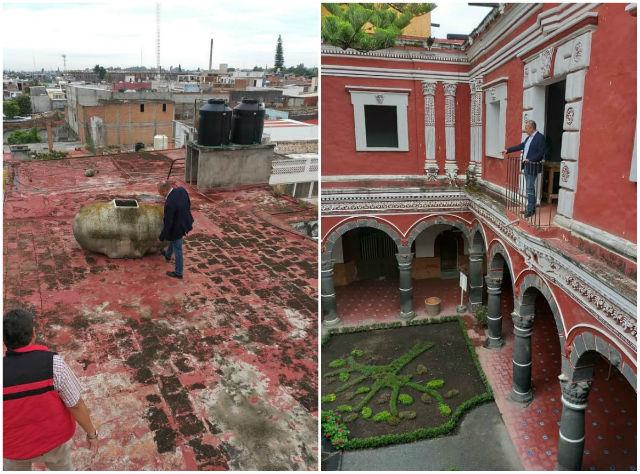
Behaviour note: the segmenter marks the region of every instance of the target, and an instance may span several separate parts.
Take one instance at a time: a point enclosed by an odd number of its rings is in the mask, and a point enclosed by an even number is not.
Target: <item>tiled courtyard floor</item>
[[[496,403],[524,468],[528,470],[554,470],[556,465],[559,425],[561,412],[560,387],[557,377],[560,373],[560,349],[555,323],[548,307],[541,303],[537,308],[532,344],[534,401],[527,407],[523,408],[507,400],[512,382],[513,326],[510,315],[513,309],[512,292],[508,284],[503,286],[502,303],[504,346],[499,350],[488,350],[481,346],[486,338],[484,331],[476,328],[472,314],[464,314],[469,335],[476,348],[481,364],[493,388]],[[608,378],[609,366],[603,359],[597,366],[586,415],[586,436],[583,470],[635,470],[637,465],[636,394],[620,373],[613,368]],[[338,314],[344,326],[396,321],[399,310],[398,282],[393,280],[360,281],[348,286],[336,288]],[[460,298],[458,280],[413,280],[415,310],[418,318],[424,317],[424,299],[429,296],[439,296],[443,301],[441,315],[453,315]]]
[[[181,282],[164,276],[173,267],[157,254],[138,259],[113,259],[81,250],[72,234],[72,219],[83,203],[117,197],[136,197],[144,202],[156,200],[156,182],[167,175],[169,163],[165,157],[151,154],[125,155],[15,164],[4,198],[4,310],[18,305],[33,308],[38,314],[38,328],[42,341],[59,352],[85,386],[84,397],[101,434],[101,449],[92,464],[79,427],[75,437],[80,446],[72,452],[76,469],[111,470],[183,470],[187,469],[308,470],[317,468],[317,243],[291,230],[281,213],[290,221],[311,219],[315,212],[259,187],[204,194],[189,186],[195,228],[185,240],[185,277]],[[94,178],[86,178],[83,171],[90,166],[99,170]]]

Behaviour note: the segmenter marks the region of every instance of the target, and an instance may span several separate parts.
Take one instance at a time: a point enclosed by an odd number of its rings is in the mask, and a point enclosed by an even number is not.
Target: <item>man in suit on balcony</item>
[[[543,134],[537,131],[536,121],[531,120],[525,121],[525,131],[528,136],[521,144],[508,148],[502,152],[503,158],[507,154],[519,151],[523,151],[522,158],[522,168],[526,183],[527,207],[523,214],[525,218],[530,217],[535,214],[536,202],[535,186],[537,176],[542,170],[542,163],[545,158],[545,138]]]

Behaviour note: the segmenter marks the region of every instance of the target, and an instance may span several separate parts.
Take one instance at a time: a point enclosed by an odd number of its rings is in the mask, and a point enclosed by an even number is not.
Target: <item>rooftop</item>
[[[4,262],[4,308],[20,305],[32,308],[38,313],[38,333],[45,344],[59,352],[79,378],[85,389],[83,396],[105,441],[92,465],[83,442],[72,453],[76,469],[113,470],[192,470],[196,469],[299,470],[316,469],[317,435],[317,244],[292,228],[291,223],[315,219],[315,210],[284,196],[275,197],[267,187],[230,189],[204,194],[181,182],[181,161],[176,161],[172,178],[190,192],[195,225],[185,242],[185,279],[179,282],[163,275],[170,267],[159,254],[137,259],[112,259],[80,249],[72,234],[72,220],[82,204],[130,196],[142,201],[157,201],[156,182],[166,177],[172,161],[184,156],[184,150],[88,157],[49,161],[14,162],[5,153]],[[86,178],[83,171],[91,166],[99,171],[93,178]],[[84,437],[79,428],[76,439]]]

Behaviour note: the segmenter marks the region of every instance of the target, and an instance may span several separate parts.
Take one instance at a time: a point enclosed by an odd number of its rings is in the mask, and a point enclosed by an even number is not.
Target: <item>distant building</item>
[[[70,84],[67,90],[67,107],[66,114],[69,125],[78,136],[80,141],[87,142],[91,140],[96,147],[115,146],[131,146],[139,142],[149,146],[153,144],[153,136],[158,135],[166,135],[171,141],[173,137],[174,102],[169,92],[156,92],[147,90],[124,92],[115,92],[106,86]]]
[[[47,88],[46,93],[51,105],[50,110],[64,110],[66,103],[66,95],[64,90],[60,88]]]
[[[44,86],[32,86],[29,91],[32,109],[32,113],[41,113],[51,111],[52,107],[51,101]]]

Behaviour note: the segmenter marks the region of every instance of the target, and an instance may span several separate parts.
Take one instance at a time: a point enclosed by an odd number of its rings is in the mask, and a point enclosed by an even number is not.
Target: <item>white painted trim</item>
[[[435,81],[458,82],[468,83],[470,76],[465,72],[432,72],[424,70],[405,69],[378,68],[359,66],[327,65],[322,67],[321,72],[322,76],[354,77],[367,78],[396,79],[402,79],[416,81]]]
[[[576,440],[570,439],[566,437],[562,434],[561,430],[559,430],[559,437],[563,440],[570,443],[580,443],[584,441],[585,439],[584,435],[582,438]],[[585,407],[586,409],[586,404]]]
[[[509,78],[505,76],[504,76],[483,84],[482,88],[484,93],[485,91],[486,93],[485,89],[489,88],[503,82],[508,82]]]
[[[365,180],[406,180],[421,179],[426,180],[426,177],[423,175],[322,175],[321,179],[324,182],[343,182]]]
[[[351,214],[345,218],[334,225],[329,229],[322,240],[326,239],[333,231],[333,230],[342,225],[348,221],[352,220],[371,219],[377,221],[381,221],[388,225],[396,230],[398,235],[403,236],[402,231],[393,223],[384,218],[379,215],[366,214],[360,215],[355,215]],[[336,217],[335,215],[331,217]]]
[[[568,331],[566,338],[568,340],[570,335],[577,329],[579,333],[578,336],[585,332],[584,331],[580,332],[578,328],[587,328],[592,330],[596,332],[601,335],[605,336],[607,341],[612,343],[615,347],[623,353],[635,364],[636,360],[636,352],[632,353],[627,350],[625,346],[618,345],[621,341],[610,334],[603,332],[602,328],[591,324],[584,323],[580,323],[573,326],[570,331]],[[637,364],[635,368],[637,372]]]
[[[380,91],[360,91],[350,90],[351,98],[351,102],[353,106],[354,114],[356,151],[389,152],[403,152],[409,150],[407,109],[408,105],[408,93],[396,93]],[[371,147],[367,146],[365,113],[364,109],[365,105],[384,106],[395,106],[396,110],[396,116],[398,147]],[[384,99],[382,102],[377,101],[380,96]]]
[[[593,12],[587,12],[565,23],[564,22],[562,27],[555,30],[552,36],[556,36],[588,18],[597,18],[599,13]],[[521,58],[542,44],[548,41],[550,37],[542,37],[528,44],[517,53],[516,52],[516,57]],[[577,30],[583,33],[590,30],[595,30],[597,26],[589,25]],[[562,42],[566,42],[567,39],[572,39],[571,35],[562,38]]]
[[[383,91],[387,91],[402,92],[411,93],[413,89],[407,88],[381,87],[367,86],[351,85],[345,85],[345,89],[350,90],[348,91],[355,90],[366,90]]]
[[[575,404],[566,400],[563,395],[562,397],[561,395],[561,400],[563,404],[569,408],[576,410],[586,410],[586,409],[588,405],[587,403],[583,404]]]
[[[637,255],[637,245],[630,241],[609,233],[601,229],[589,225],[573,219],[568,219],[562,216],[556,215],[553,222],[560,227],[564,228],[581,237],[603,247],[616,251],[620,256],[625,258],[635,264]]]
[[[511,256],[509,252],[509,246],[504,243],[500,238],[496,237],[487,244],[486,252],[485,255],[487,259],[487,271],[489,272],[491,263],[488,259],[493,242],[499,242],[507,254],[508,263],[510,276],[512,285],[512,293],[515,297],[515,285],[516,281],[514,273],[513,264]]]

